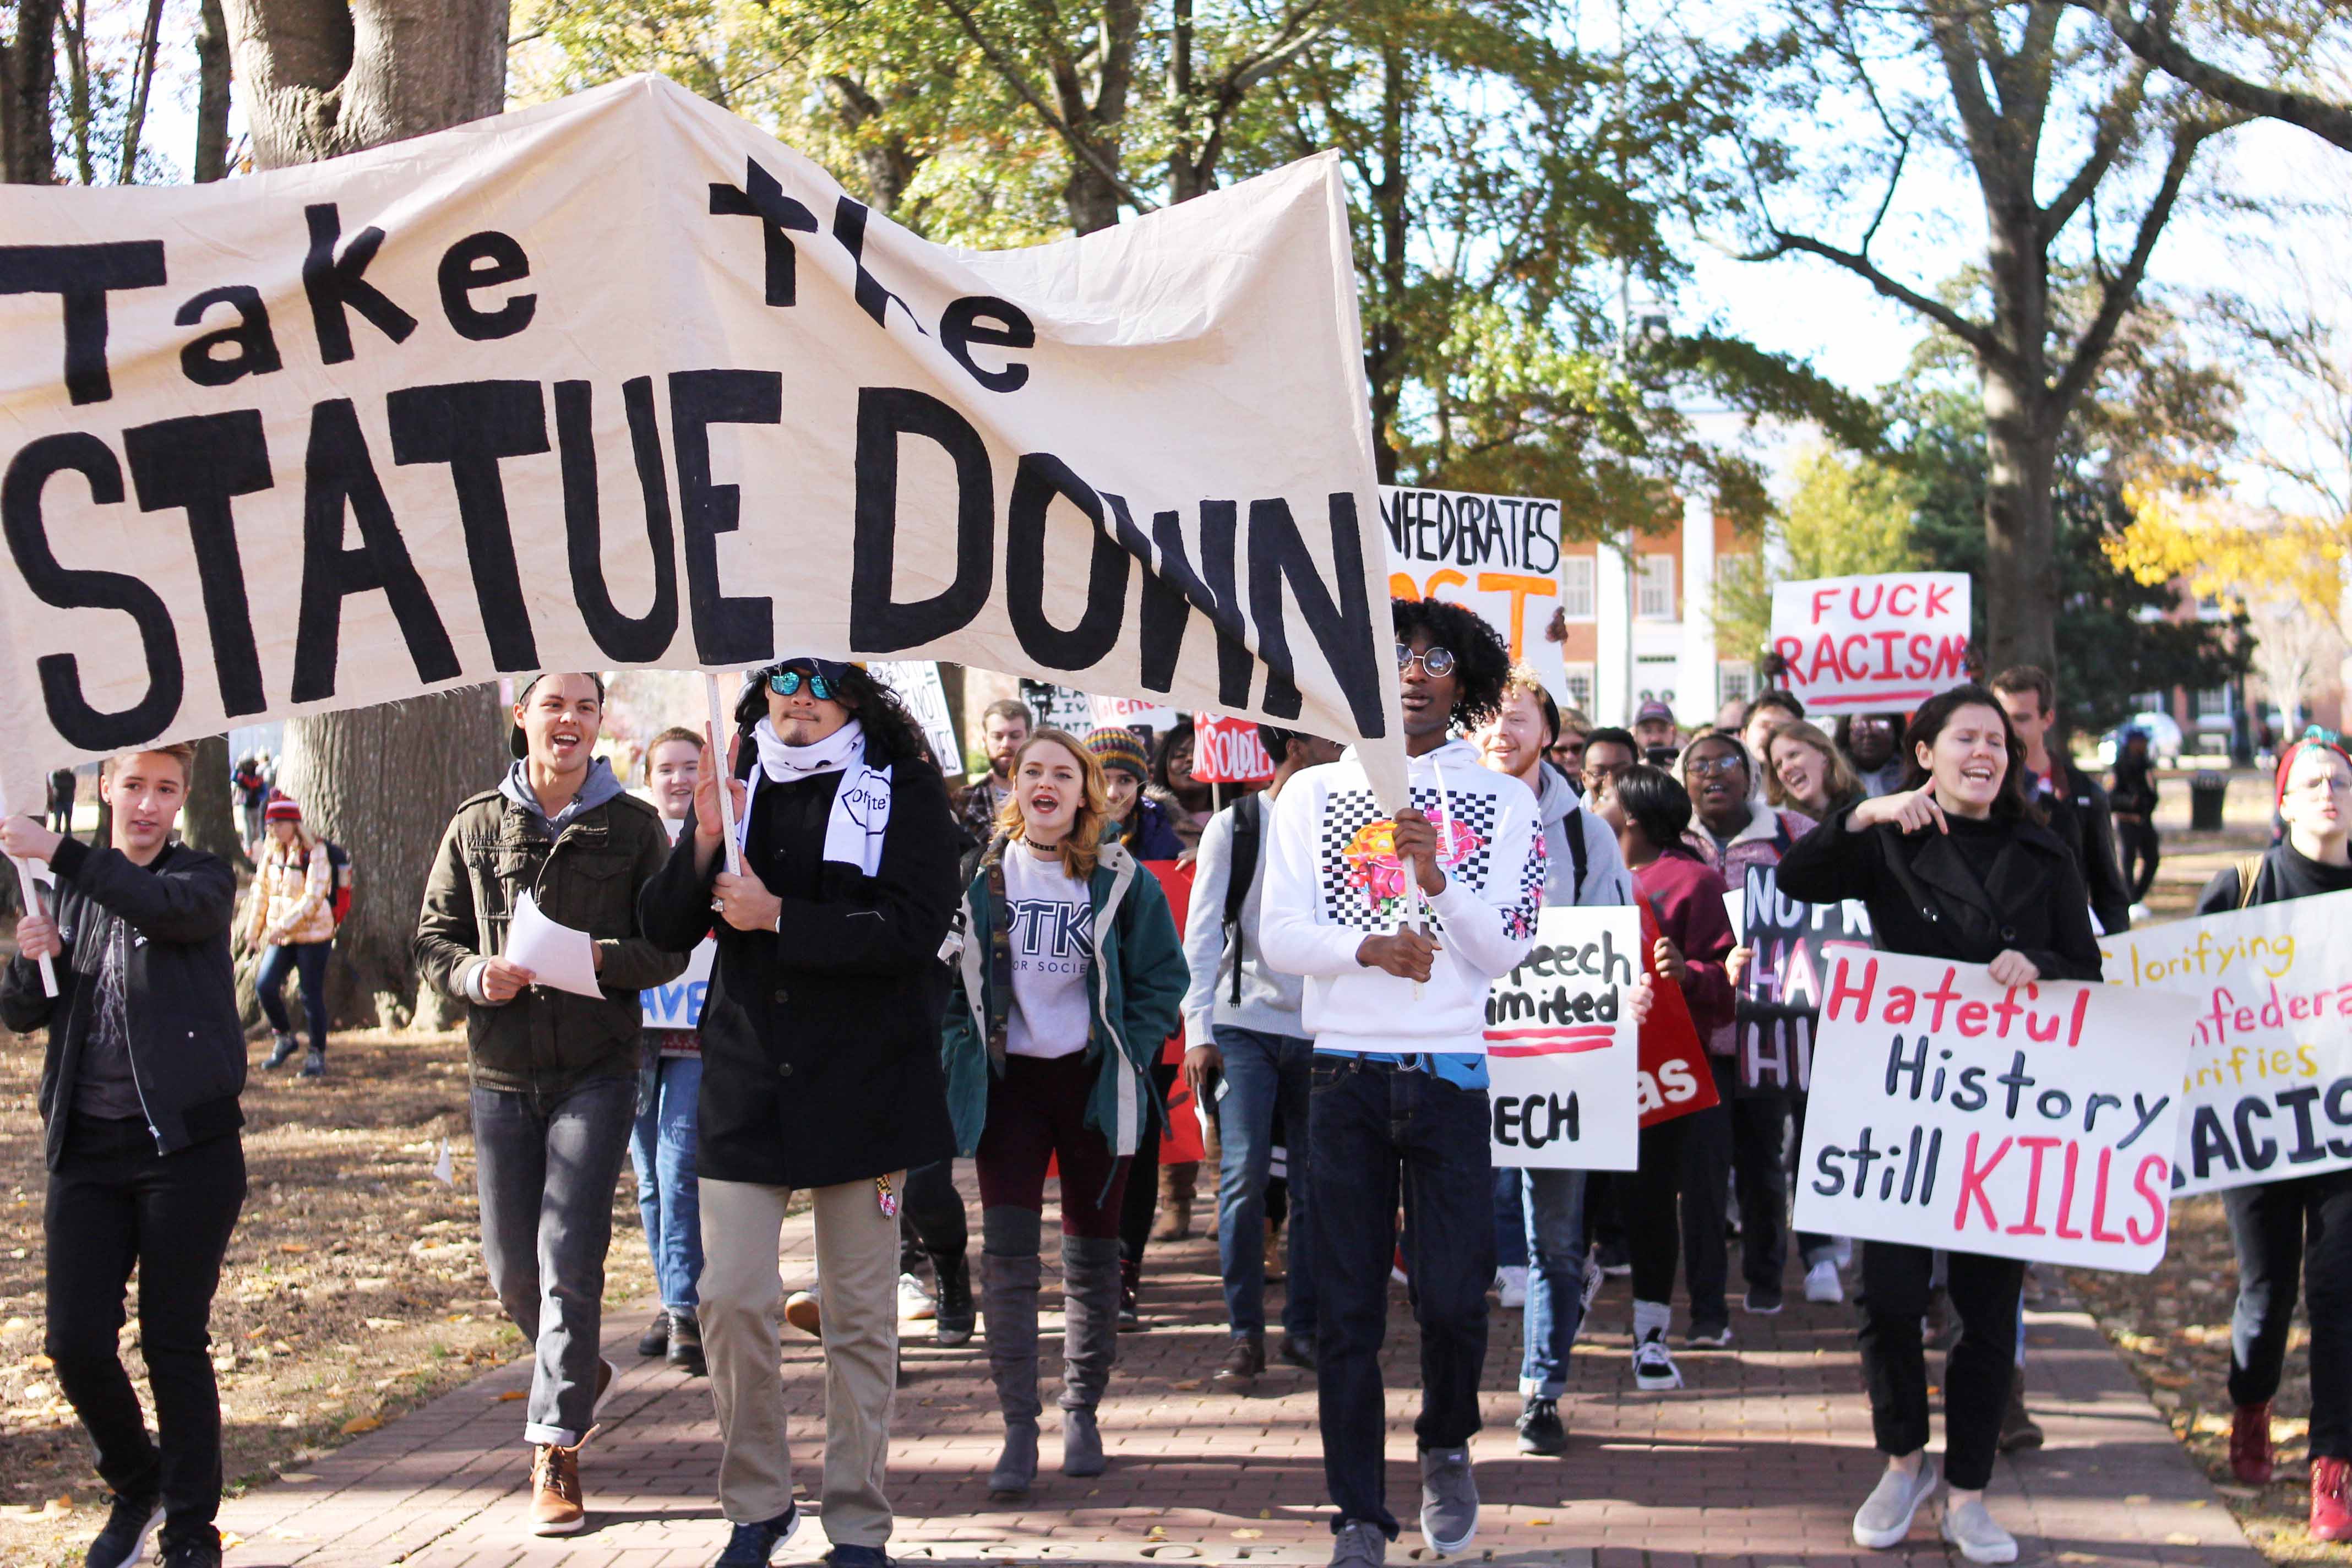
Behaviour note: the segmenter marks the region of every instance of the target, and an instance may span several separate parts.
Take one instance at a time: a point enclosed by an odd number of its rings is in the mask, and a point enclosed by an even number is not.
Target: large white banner
[[[1640,1103],[1638,1028],[1630,1008],[1641,957],[1639,913],[1633,908],[1546,908],[1540,912],[1535,942],[1521,963],[1490,988],[1486,1032],[1493,1160],[1496,1166],[1630,1171],[1637,1166]]]
[[[2171,990],[2175,1012],[2194,1018],[2185,1068],[2175,1193],[2186,1194],[2352,1167],[2352,892],[2340,892],[2143,928],[2101,941],[2105,974],[2110,984]]]
[[[1804,700],[1808,712],[1906,711],[1916,709],[1937,692],[1966,679],[1966,660],[1970,636],[1970,579],[1966,574],[1921,572],[1781,582],[1773,586],[1769,644],[1787,661],[1787,687]]]
[[[1543,633],[1559,602],[1562,506],[1556,500],[1384,486],[1381,489],[1381,511],[1388,540],[1391,590],[1396,597],[1447,599],[1471,609],[1500,632],[1515,660],[1534,666],[1556,697],[1566,701],[1562,644],[1549,641]]]
[[[790,650],[898,660],[936,657],[1186,709],[1211,707],[1345,739],[1367,738],[1375,779],[1402,799],[1386,578],[1340,165],[1328,153],[1097,234],[1020,252],[976,253],[927,244],[853,200],[808,159],[672,83],[640,76],[559,102],[332,161],[196,187],[0,188],[0,721],[9,738],[0,782],[21,807],[47,767],[137,744],[558,668],[742,668]]]
[[[2163,1258],[2180,1077],[2189,1032],[2178,998],[2120,987],[2059,981],[2005,989],[1980,967],[1892,953],[1843,951],[1828,963],[1792,1225],[1800,1230],[2144,1274]]]

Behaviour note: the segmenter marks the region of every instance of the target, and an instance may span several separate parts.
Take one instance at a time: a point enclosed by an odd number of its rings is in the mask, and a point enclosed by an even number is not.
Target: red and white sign
[[[1843,952],[1831,963],[1823,994],[1792,1225],[1802,1231],[2145,1274],[2164,1257],[2182,1079],[2193,1022],[2187,998],[2159,991],[2061,981],[2003,988],[1980,966],[1891,953]]]
[[[1092,722],[1098,727],[1119,727],[1149,729],[1156,739],[1176,726],[1179,715],[1175,710],[1165,705],[1141,700],[1089,694],[1087,700]]]
[[[1486,1044],[1493,1161],[1497,1167],[1633,1170],[1638,1163],[1639,1041],[1632,1008],[1641,942],[1637,911],[1628,905],[1607,908],[1546,908],[1540,913],[1535,942],[1518,966],[1492,985],[1486,1005]]]
[[[1901,573],[1778,583],[1773,589],[1770,643],[1787,664],[1787,688],[1803,700],[1809,712],[1903,711],[1916,708],[1938,691],[1965,680],[1970,630],[1970,577],[1961,573]]]
[[[1202,714],[1195,717],[1193,778],[1206,784],[1258,784],[1271,779],[1276,768],[1258,734],[1258,725],[1253,721]]]

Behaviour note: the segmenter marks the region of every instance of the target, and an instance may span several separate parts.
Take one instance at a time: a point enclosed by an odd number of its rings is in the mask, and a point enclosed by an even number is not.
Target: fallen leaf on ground
[[[507,1402],[525,1400],[528,1396],[528,1392],[520,1390],[502,1392],[496,1396],[496,1402]]]
[[[343,1435],[355,1436],[376,1430],[383,1426],[383,1419],[374,1415],[361,1415],[346,1422],[339,1428]]]

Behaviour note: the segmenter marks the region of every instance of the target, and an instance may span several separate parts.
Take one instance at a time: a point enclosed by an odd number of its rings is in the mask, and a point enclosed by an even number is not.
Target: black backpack
[[[1240,999],[1241,970],[1241,917],[1247,893],[1253,882],[1260,856],[1264,812],[1263,795],[1252,792],[1227,808],[1233,818],[1233,836],[1223,916],[1225,941],[1234,958],[1230,1000],[1236,1005]]]

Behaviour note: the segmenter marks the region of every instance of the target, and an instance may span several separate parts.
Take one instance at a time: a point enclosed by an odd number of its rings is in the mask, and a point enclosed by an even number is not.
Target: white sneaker
[[[1663,1391],[1681,1388],[1685,1385],[1665,1342],[1664,1331],[1654,1329],[1633,1348],[1633,1356],[1636,1388],[1644,1391]]]
[[[1518,1310],[1524,1307],[1527,1299],[1528,1270],[1528,1266],[1504,1266],[1497,1269],[1496,1285],[1500,1306],[1506,1310]]]
[[[1946,1506],[1941,1527],[1942,1537],[1956,1546],[1969,1562],[1985,1564],[2001,1564],[2014,1562],[2019,1554],[2016,1540],[1992,1518],[1980,1498]]]
[[[1852,1532],[1855,1543],[1875,1550],[1898,1545],[1908,1535],[1917,1509],[1933,1493],[1940,1476],[1935,1458],[1923,1455],[1917,1474],[1909,1477],[1892,1468],[1886,1469],[1854,1517]]]
[[[936,1318],[936,1302],[931,1293],[917,1275],[902,1272],[898,1279],[898,1315],[902,1321],[930,1321]]]
[[[1844,1299],[1842,1282],[1835,1261],[1825,1258],[1808,1268],[1804,1281],[1805,1299],[1810,1302],[1832,1304],[1842,1302]]]
[[[1853,1265],[1854,1252],[1854,1243],[1851,1237],[1835,1237],[1835,1262],[1841,1272]]]

